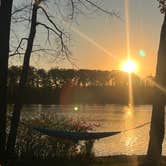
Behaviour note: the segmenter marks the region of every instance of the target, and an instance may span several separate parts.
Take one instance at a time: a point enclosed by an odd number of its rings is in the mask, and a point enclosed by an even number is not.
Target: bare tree
[[[9,1],[3,0],[1,0],[0,3],[0,162],[2,162],[5,156],[6,135],[6,121],[7,103],[7,84],[8,70],[8,66],[9,48],[9,44],[10,30],[11,16],[12,0],[7,0]],[[4,18],[5,15],[5,20]]]
[[[50,33],[54,34],[58,40],[55,41],[59,43],[58,46],[60,48],[60,52],[57,53],[63,56],[64,56],[69,60],[70,60],[69,56],[70,52],[66,44],[67,35],[65,34],[63,29],[60,29],[54,21],[52,16],[50,16],[45,8],[41,5],[43,1],[41,0],[34,0],[33,4],[32,5],[32,10],[30,19],[30,30],[29,37],[27,38],[22,38],[13,54],[11,54],[12,56],[17,54],[21,55],[20,48],[22,51],[22,43],[23,41],[27,41],[26,48],[24,56],[23,67],[20,79],[18,91],[17,89],[17,96],[15,104],[13,109],[13,113],[11,121],[10,133],[9,134],[7,146],[7,150],[8,154],[13,154],[14,152],[14,148],[16,140],[17,135],[17,131],[20,119],[20,115],[23,104],[21,101],[21,97],[23,94],[24,90],[26,87],[27,80],[28,76],[28,72],[30,63],[31,53],[33,52],[34,41],[36,34],[37,27],[40,26],[47,30],[47,40],[50,44]],[[71,20],[72,18],[73,20],[75,11],[78,10],[78,4],[83,5],[85,8],[88,5],[92,6],[96,9],[104,13],[109,15],[113,15],[113,13],[106,10],[105,10],[96,4],[91,1],[87,0],[68,0],[69,6],[71,6]],[[41,16],[43,14],[47,21],[47,23],[40,21],[38,21],[37,17],[40,13]],[[38,49],[40,50],[34,50],[35,51],[42,51],[42,49]],[[26,19],[24,18],[20,21],[25,21]],[[59,4],[55,4],[60,8]],[[21,8],[20,10],[16,10],[19,11],[23,9]]]

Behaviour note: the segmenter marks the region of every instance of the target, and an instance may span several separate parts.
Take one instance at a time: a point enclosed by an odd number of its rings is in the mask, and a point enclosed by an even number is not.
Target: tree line
[[[67,69],[53,68],[47,71],[48,70],[42,69],[38,69],[32,66],[29,68],[29,72],[27,82],[27,87],[34,88],[52,88],[50,89],[63,88],[64,86],[79,87],[104,87],[108,86],[117,87],[123,87],[128,86],[129,82],[129,79],[128,74],[122,71],[118,70],[108,71],[94,70],[82,69],[78,70],[74,69]],[[9,88],[14,90],[18,85],[22,68],[22,66],[11,66],[9,69],[8,86]],[[133,86],[144,87],[153,87],[153,84],[149,81],[147,80],[149,79],[153,80],[155,78],[148,76],[147,78],[143,79],[139,78],[136,74],[132,74],[132,82]]]
[[[128,73],[123,72],[118,70],[108,71],[94,70],[82,69],[78,70],[72,69],[63,69],[53,68],[47,71],[44,69],[38,69],[31,66],[29,69],[29,73],[26,87],[23,94],[21,98],[22,103],[31,104],[111,104],[109,103],[118,104],[128,104],[129,92],[128,94],[129,82],[129,78]],[[136,74],[132,74],[132,83],[134,99],[136,104],[151,104],[153,97],[153,85],[148,81],[140,79]],[[9,68],[8,87],[8,103],[15,103],[17,89],[19,84],[20,74],[23,66],[12,66]]]

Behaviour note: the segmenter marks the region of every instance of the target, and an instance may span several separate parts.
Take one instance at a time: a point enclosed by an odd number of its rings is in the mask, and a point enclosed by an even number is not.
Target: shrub
[[[93,150],[92,152],[94,141],[78,141],[68,140],[60,138],[46,136],[32,129],[32,126],[37,126],[49,128],[58,130],[73,131],[80,131],[78,132],[92,130],[97,125],[87,123],[84,121],[80,119],[76,119],[76,120],[69,118],[60,117],[55,114],[56,115],[54,115],[47,113],[41,113],[31,118],[23,117],[20,121],[25,123],[20,123],[20,124],[16,145],[16,152],[19,158],[24,159],[57,159],[63,158],[70,159],[75,157],[79,157],[83,158],[92,157],[93,155]]]

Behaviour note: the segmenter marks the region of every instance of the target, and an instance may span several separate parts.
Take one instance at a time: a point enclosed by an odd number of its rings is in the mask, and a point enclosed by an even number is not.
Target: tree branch
[[[19,54],[20,56],[21,53],[19,51],[20,48],[23,49],[21,46],[23,41],[26,40],[27,42],[28,38],[21,38],[21,39],[15,51],[13,51],[15,52],[9,55],[10,56],[18,55]]]
[[[26,9],[32,5],[26,5],[22,7],[17,9],[12,12],[12,16],[16,14],[17,13],[21,12],[25,9]]]

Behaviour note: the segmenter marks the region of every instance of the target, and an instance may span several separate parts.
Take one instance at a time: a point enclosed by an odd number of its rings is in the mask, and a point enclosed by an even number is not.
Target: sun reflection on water
[[[124,109],[125,113],[124,117],[125,125],[125,129],[127,130],[133,128],[135,126],[134,119],[133,103],[132,105],[130,102],[129,106]],[[123,139],[124,143],[124,144],[128,150],[129,149],[131,151],[135,150],[134,149],[134,146],[137,141],[137,137],[135,132],[136,132],[135,130],[131,130],[129,131],[124,133],[124,135],[125,139]]]

